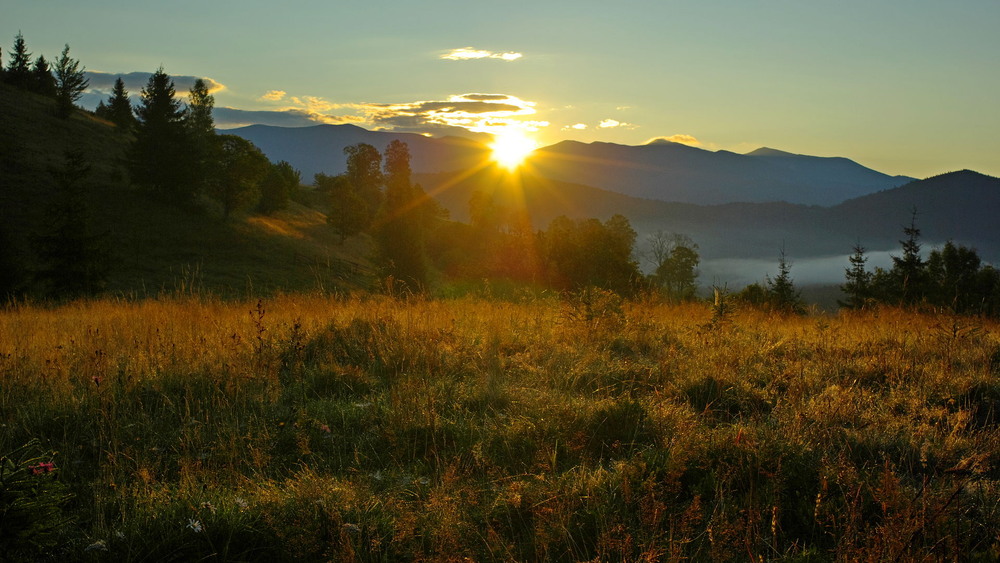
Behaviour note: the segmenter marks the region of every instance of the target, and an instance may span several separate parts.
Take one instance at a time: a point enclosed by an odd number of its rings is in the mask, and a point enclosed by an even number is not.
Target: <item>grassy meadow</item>
[[[858,561],[994,560],[1000,556],[1000,328],[995,321],[886,309],[854,314],[783,316],[743,308],[714,319],[711,305],[629,301],[599,292],[566,297],[440,299],[299,295],[238,302],[195,296],[136,301],[106,299],[55,306],[14,305],[0,313],[0,481],[3,506],[0,559],[110,561]]]

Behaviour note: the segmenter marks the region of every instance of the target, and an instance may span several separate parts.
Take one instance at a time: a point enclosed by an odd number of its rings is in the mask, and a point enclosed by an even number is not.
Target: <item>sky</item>
[[[197,76],[208,80],[216,100],[216,125],[221,128],[260,123],[287,126],[350,123],[369,129],[408,131],[436,135],[522,131],[544,146],[568,139],[638,145],[661,137],[707,149],[746,152],[765,146],[800,154],[847,157],[882,172],[922,178],[964,168],[1000,177],[1000,32],[1000,0],[843,0],[839,2],[805,0],[507,1],[501,2],[454,1],[390,2],[375,0],[209,0],[160,2],[105,0],[1,0],[0,41],[5,66],[17,32],[23,33],[29,52],[54,60],[66,44],[91,74],[92,91],[82,102],[91,105],[106,97],[116,76],[127,74],[126,87],[136,95],[150,73],[162,66],[183,94]]]

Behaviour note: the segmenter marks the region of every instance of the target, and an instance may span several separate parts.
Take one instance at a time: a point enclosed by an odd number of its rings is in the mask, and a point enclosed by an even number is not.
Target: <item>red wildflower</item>
[[[38,475],[51,472],[55,470],[54,463],[50,462],[41,462],[38,464],[33,466],[29,466],[29,468],[32,472],[33,475]]]

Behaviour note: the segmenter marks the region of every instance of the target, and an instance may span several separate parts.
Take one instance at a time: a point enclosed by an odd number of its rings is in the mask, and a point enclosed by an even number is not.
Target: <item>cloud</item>
[[[663,136],[650,139],[643,144],[654,144],[664,142],[677,143],[692,146],[701,146],[703,143],[693,136],[686,134],[677,134],[667,137]]]
[[[620,128],[629,129],[633,129],[637,127],[634,124],[623,122],[614,119],[605,119],[600,122],[597,127],[601,129]]]
[[[506,94],[490,94],[473,93],[450,96],[447,101],[421,101],[392,104],[365,104],[361,109],[376,129],[397,130],[409,130],[447,128],[459,127],[477,133],[491,133],[511,128],[533,131],[548,126],[548,122],[522,119],[535,113],[534,104]]]
[[[571,130],[575,130],[580,131],[585,130],[589,127],[583,123],[578,123],[563,127],[562,130],[567,131]]]
[[[217,108],[214,114],[218,128],[232,128],[256,123],[289,127],[298,127],[319,124],[357,124],[375,130],[441,135],[458,135],[475,138],[482,134],[489,134],[514,128],[524,131],[535,131],[548,126],[549,122],[529,119],[536,111],[533,103],[508,94],[486,93],[470,93],[449,96],[447,100],[426,100],[396,103],[341,103],[314,96],[290,96],[286,94],[280,99],[287,105],[273,110],[248,111],[231,108]]]
[[[329,115],[296,108],[277,110],[244,110],[227,107],[215,107],[213,113],[216,127],[223,129],[240,127],[257,124],[285,127],[303,127],[324,124],[343,124],[347,123],[362,124],[366,120],[362,117],[353,115]]]
[[[147,72],[111,73],[96,71],[87,71],[86,76],[89,80],[89,90],[110,95],[117,78],[121,77],[127,90],[132,95],[138,95],[147,84],[153,73]],[[224,85],[210,78],[181,75],[170,75],[173,82],[178,96],[186,96],[196,80],[200,78],[207,84],[210,95],[226,89]]]
[[[486,50],[476,49],[472,47],[464,47],[450,50],[439,57],[446,60],[463,60],[490,59],[497,59],[509,62],[514,61],[523,57],[523,53],[513,52],[493,52]]]
[[[270,90],[260,97],[260,101],[279,101],[283,99],[288,93],[282,90]]]
[[[464,94],[460,97],[465,100],[486,101],[502,101],[506,100],[510,97],[505,94],[487,94],[472,93],[468,94]]]

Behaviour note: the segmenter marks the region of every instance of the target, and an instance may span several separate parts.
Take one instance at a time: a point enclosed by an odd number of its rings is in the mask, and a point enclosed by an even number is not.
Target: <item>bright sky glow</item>
[[[543,146],[568,139],[637,145],[654,138],[695,140],[701,149],[746,152],[762,146],[818,156],[844,156],[884,172],[922,177],[965,168],[1000,176],[1000,111],[997,106],[1000,3],[995,0],[897,0],[832,2],[637,0],[615,4],[593,0],[509,1],[502,4],[444,0],[417,3],[296,0],[281,5],[261,0],[222,1],[178,0],[168,3],[60,0],[4,2],[0,39],[5,65],[16,34],[22,31],[32,56],[55,60],[66,42],[92,75],[92,90],[80,102],[91,107],[107,96],[116,75],[126,74],[126,87],[136,95],[150,73],[162,66],[184,93],[196,77],[210,78],[220,128],[260,123],[287,126],[348,122],[370,129],[445,135],[526,131]]]
[[[538,148],[537,142],[531,139],[519,131],[515,130],[511,130],[496,135],[494,141],[490,146],[492,151],[492,157],[495,161],[509,170],[513,170],[517,168],[521,165],[531,152]]]

